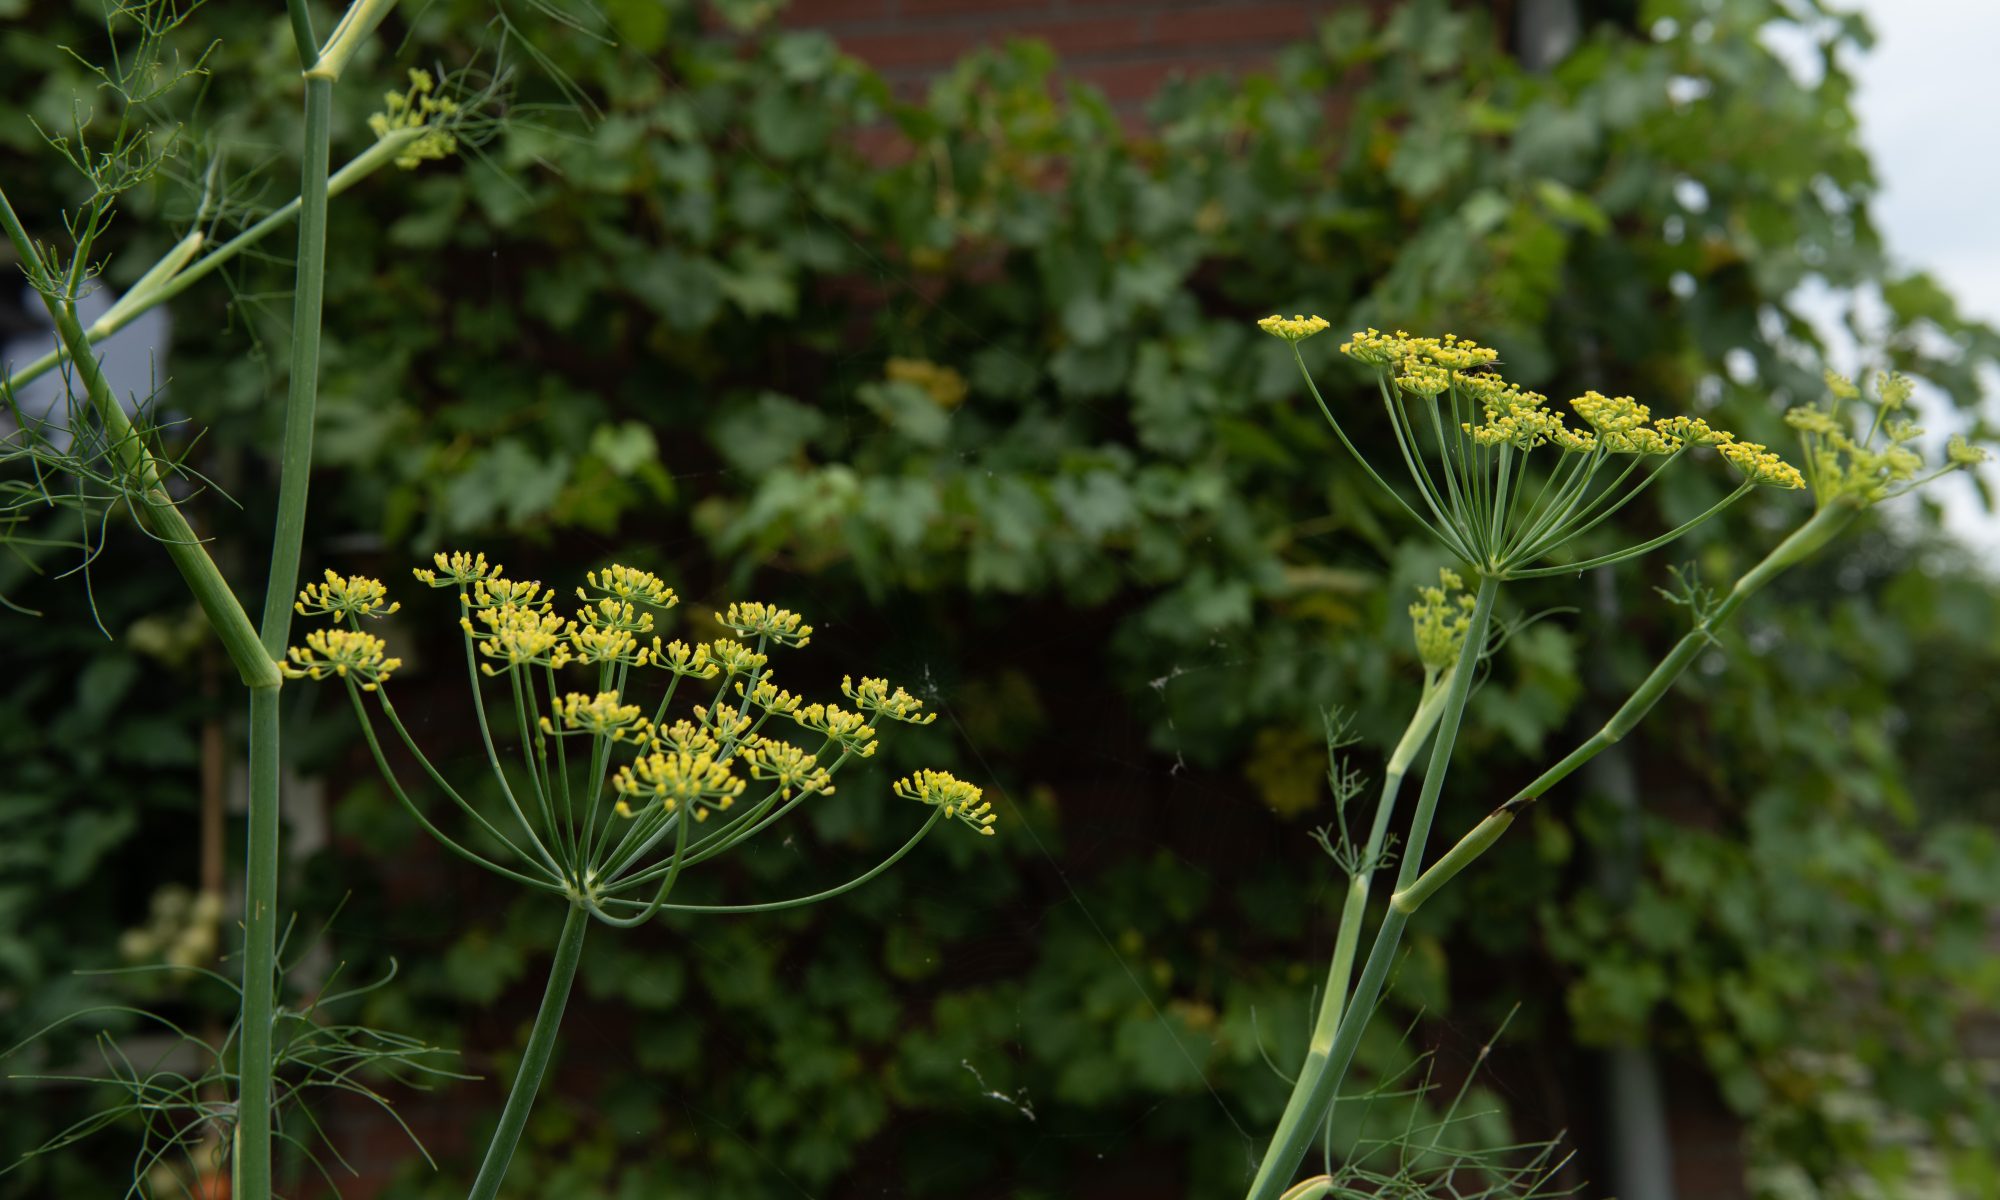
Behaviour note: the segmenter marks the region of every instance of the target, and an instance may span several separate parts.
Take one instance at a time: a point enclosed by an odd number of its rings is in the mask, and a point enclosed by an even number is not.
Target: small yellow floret
[[[725,612],[714,614],[718,623],[743,637],[767,638],[782,645],[800,647],[807,645],[814,628],[804,623],[800,615],[788,610],[754,601],[730,603]]]
[[[1275,315],[1258,320],[1257,325],[1267,333],[1292,343],[1296,343],[1313,336],[1329,327],[1329,322],[1316,315],[1310,317],[1296,315],[1289,319]]]
[[[399,152],[394,161],[399,168],[412,169],[425,160],[442,160],[456,151],[457,144],[454,134],[446,127],[460,110],[452,99],[433,96],[435,81],[428,72],[413,68],[409,73],[410,86],[404,93],[390,92],[384,96],[385,111],[368,117],[369,127],[380,140],[397,131],[422,129],[422,133]]]
[[[887,680],[877,678],[863,678],[857,685],[850,676],[843,676],[842,690],[863,712],[876,712],[891,719],[917,725],[929,724],[936,720],[936,714],[924,714],[920,712],[923,702],[910,695],[900,687],[891,692]]]
[[[1789,489],[1803,489],[1807,484],[1799,471],[1762,445],[1754,442],[1732,441],[1718,445],[1718,451],[1753,483]]]
[[[996,819],[989,802],[982,800],[982,790],[945,772],[925,769],[897,782],[893,790],[898,796],[940,808],[946,817],[957,819],[985,836],[993,836]]]
[[[299,614],[309,616],[324,615],[336,618],[384,617],[399,610],[401,604],[387,601],[386,587],[377,579],[359,576],[341,576],[329,568],[324,574],[324,582],[309,585],[300,592],[295,608]]]
[[[415,568],[412,574],[420,581],[434,587],[458,586],[464,587],[483,579],[492,579],[500,577],[504,569],[498,564],[489,565],[483,552],[472,554],[461,552],[444,553],[440,552],[433,555],[437,570]]]
[[[1418,601],[1409,607],[1419,657],[1428,673],[1451,667],[1458,661],[1476,604],[1474,597],[1465,591],[1461,576],[1449,569],[1440,569],[1439,586],[1418,588]]]
[[[305,646],[287,649],[287,663],[279,664],[286,677],[321,680],[331,677],[354,678],[364,690],[372,691],[402,665],[401,659],[387,656],[385,643],[374,635],[338,628],[311,631],[307,636]]]
[[[601,597],[623,601],[631,601],[662,609],[671,608],[679,602],[673,589],[655,574],[613,563],[601,572],[593,571],[586,574],[587,586]],[[587,600],[591,598],[584,588],[578,587],[578,598]]]

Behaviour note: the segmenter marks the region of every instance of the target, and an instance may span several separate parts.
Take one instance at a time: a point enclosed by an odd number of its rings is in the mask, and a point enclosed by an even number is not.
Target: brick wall
[[[1362,0],[794,0],[783,18],[788,26],[826,30],[849,53],[871,64],[897,85],[913,88],[969,51],[1018,36],[1047,41],[1061,58],[1064,76],[1097,85],[1122,112],[1134,113],[1173,75],[1260,67],[1286,44],[1312,37],[1322,17]]]

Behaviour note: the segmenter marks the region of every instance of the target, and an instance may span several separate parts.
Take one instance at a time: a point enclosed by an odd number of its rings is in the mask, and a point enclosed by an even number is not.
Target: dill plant
[[[327,1017],[326,1008],[386,984],[325,993],[296,1011],[280,1003],[285,938],[279,935],[279,700],[285,680],[334,680],[345,686],[369,750],[395,795],[423,829],[461,859],[565,902],[568,913],[526,1051],[470,1196],[497,1195],[551,1056],[589,922],[630,929],[664,912],[773,912],[831,899],[879,877],[947,819],[991,837],[996,818],[978,788],[941,771],[918,770],[892,788],[930,813],[911,837],[872,869],[814,895],[728,906],[670,902],[682,872],[742,846],[833,787],[844,766],[874,756],[884,723],[930,724],[919,700],[875,677],[843,681],[845,704],[807,701],[773,683],[770,652],[806,646],[813,631],[797,614],[758,602],[733,603],[714,617],[731,635],[692,645],[653,636],[654,621],[679,601],[658,577],[616,564],[587,576],[574,615],[556,614],[553,591],[508,577],[482,554],[439,554],[416,578],[454,593],[480,738],[506,811],[489,818],[439,771],[403,724],[386,687],[401,663],[365,625],[399,610],[380,581],[333,572],[299,589],[319,362],[328,201],[387,163],[408,169],[476,144],[495,126],[428,72],[414,69],[369,123],[375,144],[331,172],[331,92],[395,0],[355,0],[322,42],[302,0],[287,9],[300,58],[305,113],[299,197],[218,242],[222,204],[207,192],[193,226],[89,327],[77,314],[101,267],[99,243],[121,195],[155,177],[182,144],[148,125],[147,108],[206,62],[175,62],[170,39],[193,11],[158,1],[113,9],[114,65],[96,73],[116,104],[113,130],[80,102],[72,127],[45,140],[90,183],[88,201],[66,217],[67,248],[36,241],[0,189],[0,220],[58,335],[50,351],[0,376],[0,391],[16,424],[0,447],[0,461],[27,463],[31,479],[0,489],[0,533],[25,541],[17,527],[44,509],[69,507],[84,521],[75,542],[93,562],[112,512],[127,508],[180,572],[249,691],[249,795],[240,976],[169,963],[234,992],[240,1017],[219,1043],[127,1005],[72,1014],[64,1023],[115,1010],[152,1023],[204,1067],[194,1072],[133,1063],[104,1035],[104,1077],[126,1096],[52,1137],[40,1150],[56,1150],[134,1118],[144,1134],[134,1165],[134,1195],[171,1154],[205,1145],[229,1166],[231,1195],[256,1200],[273,1195],[272,1144],[305,1140],[279,1123],[278,1106],[320,1086],[349,1090],[389,1108],[358,1076],[365,1067],[401,1083],[454,1074],[432,1064],[433,1046]],[[276,513],[259,620],[234,593],[184,509],[191,496],[142,402],[135,419],[107,380],[91,348],[295,220],[299,231]],[[474,829],[461,841],[410,798],[377,729],[384,726]],[[17,387],[59,370],[69,402],[63,413],[37,419],[15,402]],[[520,764],[503,763],[486,692],[494,688],[513,722]],[[667,720],[682,685],[716,689],[684,717]],[[328,619],[290,646],[294,617]],[[572,671],[591,676],[589,691],[563,690],[558,681]],[[808,746],[776,736],[772,720],[804,733]],[[642,707],[643,680],[666,682]]]
[[[364,1065],[389,1071],[432,1050],[391,1034],[327,1022],[316,1005],[294,1011],[281,1003],[279,729],[280,700],[306,517],[317,396],[328,203],[332,196],[392,161],[407,166],[451,152],[472,113],[434,92],[435,80],[413,71],[410,91],[391,95],[373,146],[331,173],[331,93],[356,52],[393,6],[393,0],[358,0],[322,42],[304,0],[288,0],[304,98],[298,198],[218,242],[229,216],[217,181],[226,166],[220,153],[202,171],[202,197],[190,228],[101,316],[85,327],[78,303],[100,284],[107,235],[123,197],[165,175],[191,144],[165,110],[169,92],[206,72],[212,44],[182,56],[183,28],[200,3],[130,0],[107,6],[108,62],[84,61],[94,94],[75,98],[63,125],[37,128],[47,145],[83,182],[81,203],[62,215],[62,239],[37,238],[0,187],[0,224],[55,333],[53,347],[38,359],[0,373],[0,395],[14,426],[0,442],[0,462],[25,465],[26,479],[10,478],[0,492],[0,537],[78,546],[89,568],[102,552],[105,525],[122,509],[158,545],[184,581],[248,692],[248,795],[241,923],[244,933],[235,979],[201,971],[233,991],[239,1015],[219,1043],[164,1026],[209,1065],[193,1074],[138,1070],[104,1041],[109,1081],[124,1088],[129,1099],[60,1134],[42,1149],[56,1149],[130,1114],[144,1117],[133,1187],[172,1150],[198,1138],[227,1160],[232,1196],[255,1200],[272,1195],[272,1147],[279,1139],[303,1146],[317,1125],[288,1132],[277,1111],[315,1088],[334,1087],[382,1100],[358,1081]],[[273,528],[257,620],[217,566],[206,539],[184,510],[205,484],[172,455],[145,397],[129,413],[92,351],[94,345],[294,221],[297,228],[288,376]],[[62,372],[62,409],[30,415],[18,402],[17,388],[50,371]],[[22,528],[50,509],[55,521],[24,533]]]
[[[1829,401],[1790,409],[1785,421],[1801,435],[1803,471],[1764,447],[1690,416],[1657,416],[1636,399],[1587,392],[1569,402],[1581,425],[1573,424],[1544,397],[1507,380],[1496,370],[1498,352],[1452,335],[1434,339],[1368,329],[1342,343],[1341,353],[1371,369],[1415,502],[1389,483],[1355,446],[1308,370],[1299,344],[1329,328],[1320,316],[1269,317],[1259,327],[1288,344],[1313,400],[1362,471],[1463,564],[1473,588],[1449,570],[1410,609],[1426,679],[1415,714],[1389,761],[1365,848],[1327,842],[1350,882],[1320,1011],[1290,1098],[1249,1190],[1250,1200],[1313,1200],[1333,1193],[1330,1175],[1292,1182],[1316,1135],[1330,1121],[1335,1099],[1414,911],[1491,847],[1527,806],[1639,723],[1735,611],[1779,574],[1819,551],[1870,506],[1986,460],[1987,452],[1954,436],[1941,464],[1929,470],[1914,445],[1923,432],[1904,416],[1913,384],[1901,375],[1877,378],[1871,399],[1850,379],[1828,374]],[[1497,592],[1509,581],[1566,576],[1638,557],[1681,537],[1760,486],[1813,492],[1814,513],[1721,595],[1684,576],[1674,600],[1689,609],[1694,624],[1597,732],[1501,804],[1428,866],[1425,854],[1474,672],[1490,646]],[[1702,514],[1656,537],[1589,559],[1561,561],[1567,546],[1620,511],[1685,455],[1709,447],[1740,477],[1737,486]],[[1395,886],[1357,979],[1354,974],[1370,890],[1403,776],[1426,740],[1432,740],[1430,759],[1396,864]],[[1334,789],[1343,806],[1356,792],[1335,765]]]
[[[454,593],[472,707],[499,804],[489,816],[434,764],[398,714],[386,687],[401,663],[364,624],[398,611],[379,580],[333,573],[299,593],[296,610],[331,622],[288,651],[287,676],[342,683],[376,764],[399,803],[428,834],[463,860],[564,903],[566,916],[521,1063],[469,1196],[479,1200],[497,1195],[548,1066],[589,925],[635,928],[664,911],[700,914],[772,912],[832,900],[880,876],[947,819],[992,837],[997,818],[977,787],[941,771],[920,770],[893,784],[895,794],[930,809],[920,828],[881,862],[844,883],[807,896],[738,904],[683,904],[668,900],[685,870],[717,859],[765,833],[810,800],[832,794],[841,768],[875,755],[885,725],[933,723],[920,700],[880,678],[843,679],[848,706],[807,700],[775,684],[770,652],[807,646],[814,631],[798,614],[760,602],[738,602],[712,616],[727,635],[693,644],[655,634],[656,618],[679,605],[679,597],[656,574],[616,564],[587,574],[571,614],[555,610],[555,593],[537,581],[511,579],[482,553],[437,553],[434,568],[415,569],[419,582]],[[428,780],[505,861],[488,857],[445,832],[411,798],[375,731],[377,713]],[[503,755],[487,693],[496,690],[515,737],[511,755]],[[680,718],[668,720],[682,687],[712,689]],[[801,732],[806,746],[777,735],[780,728]],[[570,690],[565,681],[580,674],[589,690]]]

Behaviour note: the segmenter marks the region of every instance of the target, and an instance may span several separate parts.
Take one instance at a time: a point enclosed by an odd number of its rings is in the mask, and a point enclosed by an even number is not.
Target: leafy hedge
[[[613,0],[588,32],[486,6],[447,0],[390,19],[397,59],[358,62],[349,78],[390,82],[408,62],[522,61],[506,129],[460,164],[370,180],[334,203],[316,512],[319,556],[397,575],[414,553],[471,543],[547,578],[613,556],[658,569],[698,602],[752,592],[808,612],[836,669],[885,669],[947,715],[903,751],[992,783],[1013,829],[996,857],[942,841],[837,907],[750,921],[677,925],[591,948],[560,1086],[534,1117],[523,1191],[562,1196],[972,1195],[1227,1194],[1284,1098],[1262,1057],[1297,1058],[1334,906],[1308,827],[1321,819],[1319,708],[1338,702],[1386,740],[1416,687],[1401,608],[1436,560],[1355,476],[1251,317],[1315,309],[1340,324],[1449,328],[1502,348],[1513,378],[1550,392],[1631,392],[1781,443],[1783,407],[1817,392],[1823,354],[1793,300],[1808,282],[1882,297],[1884,357],[1969,409],[2000,340],[1884,257],[1839,50],[1866,40],[1857,21],[1771,0],[1613,5],[1560,65],[1526,71],[1481,13],[1424,2],[1337,15],[1266,74],[1173,86],[1134,131],[1032,44],[973,56],[911,103],[814,32],[716,27],[685,3]],[[1967,1195],[1995,1185],[1978,1082],[1949,1070],[1969,1017],[1997,1000],[1985,934],[2000,898],[1991,740],[1966,738],[1967,698],[2000,658],[1994,591],[1909,510],[1778,592],[1673,696],[1626,754],[1643,816],[1606,780],[1569,788],[1457,895],[1428,907],[1368,1066],[1386,1078],[1432,1047],[1448,1077],[1521,999],[1497,1072],[1528,1132],[1570,1127],[1598,1179],[1610,1150],[1584,1048],[1640,1039],[1692,1061],[1745,1125],[1753,1183],[1765,1194],[1843,1196],[1857,1175],[1949,1170]],[[68,692],[69,629],[7,615],[1,632],[38,684],[9,696],[6,821],[35,833],[0,885],[0,1040],[51,1004],[68,966],[101,963],[153,884],[192,874],[184,824],[198,699],[106,685],[144,672],[120,641]],[[402,958],[373,1020],[421,1027],[488,1069],[514,1046],[552,914],[507,904],[421,845],[356,763],[339,722],[295,711],[311,771],[329,779],[335,836],[289,894],[312,915],[349,896],[330,941],[354,971]],[[1646,560],[1517,633],[1475,699],[1445,823],[1467,822],[1631,685],[1681,620],[1652,594],[1665,564]],[[172,402],[209,432],[199,460],[255,514],[277,419],[283,272],[256,263],[177,302]],[[287,145],[294,86],[264,71],[281,30],[261,11],[215,3],[196,31],[225,36],[199,117],[247,145]],[[901,815],[860,779],[816,815],[817,845],[773,848],[716,891],[807,890],[892,837]],[[43,112],[77,85],[50,47],[85,28],[53,11],[0,39],[10,101]],[[1730,579],[1792,518],[1776,500],[1741,506],[1684,548],[1710,579]],[[132,537],[90,580],[114,631],[161,602]],[[443,1157],[470,1153],[467,1119],[498,1104],[491,1083],[409,1105]],[[1803,83],[1756,35],[1797,7],[1825,42],[1820,78]],[[1675,524],[1719,498],[1727,481],[1682,471],[1633,519]],[[57,728],[161,729],[71,767],[83,738],[21,739],[53,711]],[[340,92],[335,159],[365,146],[370,87]],[[114,281],[165,236],[132,220]],[[436,678],[434,736],[451,737],[463,699]],[[428,633],[410,611],[400,629],[421,687]],[[22,591],[45,607],[73,605],[73,578]],[[412,1165],[398,1195],[448,1195],[442,1180]],[[0,161],[20,178],[29,141],[9,122]],[[1393,1034],[1417,1004],[1433,1016],[1408,1043]],[[45,1195],[51,1178],[23,1172],[0,1185]],[[229,169],[290,169],[237,149]]]

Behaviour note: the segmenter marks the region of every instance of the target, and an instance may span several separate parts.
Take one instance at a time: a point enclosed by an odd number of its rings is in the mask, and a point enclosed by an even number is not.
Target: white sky
[[[1866,0],[1861,6],[1879,39],[1874,51],[1858,63],[1863,137],[1876,162],[1883,188],[1874,213],[1898,259],[1937,274],[1971,314],[2000,323],[2000,129],[1994,122],[2000,111],[2000,3],[1995,0]]]
[[[1858,5],[1877,35],[1876,48],[1853,64],[1859,83],[1857,99],[1863,140],[1875,162],[1880,188],[1873,214],[1889,250],[1899,264],[1929,271],[1956,297],[1966,315],[2000,325],[2000,127],[1994,120],[2000,109],[2000,0],[1860,0]],[[1990,562],[2000,568],[2000,517],[1984,512],[1968,479],[1951,477],[1937,484],[1954,529],[1989,552]],[[1992,464],[1984,468],[1988,482],[2000,481]]]

